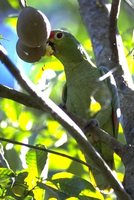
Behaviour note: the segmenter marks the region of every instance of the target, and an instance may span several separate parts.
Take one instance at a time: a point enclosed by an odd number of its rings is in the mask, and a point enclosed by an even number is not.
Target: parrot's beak
[[[53,55],[56,51],[54,43],[54,33],[55,32],[51,31],[49,38],[47,42],[46,48],[46,52],[45,55],[49,56]]]
[[[52,56],[54,53],[55,52],[54,43],[49,40],[48,39],[46,46],[46,50],[45,55],[50,56]]]

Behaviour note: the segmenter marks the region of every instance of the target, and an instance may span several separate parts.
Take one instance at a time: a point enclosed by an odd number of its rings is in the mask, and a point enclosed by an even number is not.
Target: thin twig
[[[27,144],[13,140],[9,139],[3,138],[0,137],[0,141],[2,141],[10,143],[17,145],[23,146],[33,149],[41,151],[43,151],[53,154],[63,157],[67,158],[74,161],[84,165],[88,167],[89,168],[90,168],[89,164],[81,160],[76,158],[63,153],[62,153],[52,150],[49,149],[44,147],[36,146],[28,144]]]

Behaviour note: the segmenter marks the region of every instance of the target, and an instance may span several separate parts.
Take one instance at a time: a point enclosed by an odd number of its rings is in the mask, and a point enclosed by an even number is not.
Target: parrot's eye
[[[57,32],[55,35],[55,39],[62,39],[64,35],[62,32]]]

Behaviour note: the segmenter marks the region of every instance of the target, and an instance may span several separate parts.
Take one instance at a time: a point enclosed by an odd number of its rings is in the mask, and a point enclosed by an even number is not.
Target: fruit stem
[[[19,4],[22,9],[26,7],[27,7],[27,5],[26,0],[18,0],[19,2]]]

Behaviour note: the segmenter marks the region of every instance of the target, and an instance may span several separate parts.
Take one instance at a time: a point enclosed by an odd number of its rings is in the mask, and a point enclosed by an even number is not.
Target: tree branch
[[[26,106],[31,107],[37,109],[41,109],[30,95],[26,94],[23,93],[16,90],[0,84],[0,97],[9,99],[17,102]]]
[[[118,0],[113,0],[112,8],[110,18],[108,10],[106,6],[107,0],[97,0],[99,1],[93,0],[92,1],[86,0],[78,0],[79,2],[81,14],[85,23],[91,38],[96,59],[97,67],[105,66],[110,69],[116,67],[118,70],[115,71],[114,75],[118,89],[119,93],[120,100],[121,110],[123,117],[123,127],[126,138],[127,144],[134,145],[134,109],[134,87],[131,75],[128,69],[126,58],[123,50],[123,46],[121,36],[116,32],[117,26],[117,14],[119,9],[119,5],[120,1]],[[134,190],[133,192],[134,184],[134,177],[133,172],[134,170],[132,166],[134,166],[134,159],[130,159],[126,159],[125,166],[126,171],[124,184],[127,191],[131,196],[134,200]],[[132,152],[128,151],[124,151],[124,157],[131,157]],[[114,29],[112,33],[110,33],[109,28],[110,26],[114,26]],[[119,56],[114,60],[112,55]],[[118,52],[115,49],[114,53],[112,47],[117,48]],[[116,41],[116,46],[111,42]],[[110,41],[110,38],[113,38],[113,41]],[[109,33],[114,35],[110,36],[109,37]],[[111,22],[109,21],[111,16]],[[112,19],[114,24],[112,24]],[[112,16],[113,14],[114,12],[114,16]]]
[[[116,62],[118,67],[119,62],[119,58],[117,46],[117,42],[116,38],[117,32],[117,21],[119,13],[121,0],[113,0],[112,3],[110,15],[110,19],[108,20],[110,20],[109,31],[109,36],[110,44],[112,52],[111,60],[114,60],[115,64]]]
[[[97,67],[105,66],[110,69],[113,69],[113,66],[117,67],[118,69],[118,73],[124,77],[120,80],[123,82],[125,81],[123,80],[127,80],[127,85],[131,88],[133,87],[131,74],[130,73],[128,69],[127,62],[125,58],[125,54],[124,54],[122,41],[120,36],[116,34],[116,35],[111,37],[116,37],[116,40],[118,45],[118,51],[120,49],[119,55],[123,55],[122,56],[118,58],[120,59],[121,67],[118,67],[117,62],[115,64],[114,60],[111,60],[111,56],[113,53],[111,47],[111,45],[113,45],[109,39],[109,35],[110,19],[109,9],[110,5],[107,0],[94,0],[90,1],[86,0],[77,0],[79,1],[80,9],[81,14],[85,23],[91,39],[93,46],[96,62]],[[115,28],[115,25],[117,21],[117,13],[116,11],[119,11],[119,0],[117,0],[117,4],[113,3],[113,7],[115,11],[111,12],[115,14],[111,21],[114,20],[114,29],[118,30],[117,29],[117,25]],[[115,10],[115,5],[116,4],[117,8]],[[118,79],[117,84],[119,81]],[[113,18],[116,17],[116,19]],[[115,32],[116,31],[112,32],[115,33]]]
[[[37,104],[31,96],[15,90],[13,89],[0,84],[0,97],[4,98],[8,98],[9,99],[18,102],[16,103],[20,103],[26,106],[31,107],[35,109],[38,109],[43,111],[40,106],[37,105]],[[84,133],[86,134],[86,137],[89,134],[97,135],[101,141],[107,144],[114,151],[121,157],[122,157],[124,145],[119,142],[113,137],[103,130],[94,126],[93,127],[91,123],[89,127],[88,125],[88,133]],[[79,122],[78,123],[79,125]]]
[[[5,141],[3,142],[11,143],[15,145],[18,145],[28,147],[28,148],[37,150],[42,151],[56,155],[72,160],[88,167],[89,169],[90,167],[91,166],[87,163],[81,160],[76,158],[63,153],[62,153],[52,150],[45,148],[45,146],[43,147],[36,145],[36,146],[28,144],[27,144],[13,140],[9,139],[1,138],[0,136],[0,141]]]
[[[45,97],[42,97],[42,93],[35,90],[35,86],[31,82],[30,80],[26,78],[24,74],[22,75],[20,72],[4,52],[5,52],[2,46],[0,46],[0,59],[2,62],[10,72],[16,79],[21,86],[33,97],[38,106],[40,106],[42,110],[51,114],[53,118],[63,125],[64,128],[70,133],[72,137],[76,140],[83,152],[87,156],[88,156],[93,160],[95,167],[96,167],[101,170],[102,174],[109,180],[109,182],[117,195],[120,199],[129,200],[131,200],[129,196],[125,191],[123,187],[119,181],[114,176],[110,169],[100,156],[95,150],[85,136],[82,130],[53,102],[49,99]]]
[[[15,90],[13,89],[0,84],[0,97],[4,98],[8,98],[9,99],[18,102],[16,103],[20,103],[26,106],[31,107],[35,109],[38,109],[43,111],[40,106],[37,105],[37,104],[31,96]],[[105,143],[106,144],[121,157],[122,157],[124,145],[119,142],[113,137],[103,130],[94,126],[93,127],[91,123],[89,127],[88,125],[88,130],[86,134],[86,137],[89,134],[97,135],[101,141]],[[79,121],[77,124],[79,125]]]
[[[16,103],[20,103],[26,106],[31,107],[35,109],[38,109],[43,111],[40,106],[37,105],[37,104],[31,96],[18,91],[13,89],[0,84],[0,97],[4,98],[8,98],[9,99],[18,102]],[[101,141],[105,143],[110,146],[110,148],[114,150],[121,158],[122,156],[122,150],[124,146],[113,137],[107,133],[103,130],[99,128],[95,127],[91,125],[89,126],[88,127],[88,132],[91,134],[97,135]],[[86,133],[86,137],[87,135],[89,133]]]
[[[119,69],[115,77],[118,87],[120,96],[121,104],[121,108],[123,115],[123,125],[125,132],[126,139],[128,144],[133,144],[134,142],[133,136],[134,134],[134,121],[132,116],[134,115],[134,110],[133,112],[134,103],[133,105],[134,100],[134,96],[133,85],[130,86],[128,83],[129,81],[129,77],[127,77],[128,71],[126,67],[124,67],[124,62],[126,66],[127,65],[125,57],[123,50],[123,47],[120,35],[118,34],[117,33],[117,20],[120,7],[120,4],[121,0],[113,0],[110,14],[110,21],[109,32],[110,44],[112,52],[111,60],[114,66],[118,66],[118,68],[123,69],[125,75],[123,78],[122,74],[119,74]]]
[[[86,26],[91,38],[96,59],[96,63],[98,67],[105,66],[110,69],[114,67],[115,68],[119,69],[115,71],[114,74],[119,93],[120,100],[121,110],[123,117],[123,126],[126,138],[128,144],[134,144],[134,117],[133,119],[134,113],[134,92],[133,90],[134,86],[132,80],[132,78],[128,69],[127,63],[123,49],[123,46],[122,41],[120,35],[115,32],[117,31],[114,31],[110,34],[117,34],[113,36],[109,36],[109,32],[110,22],[109,12],[106,6],[106,4],[107,0],[96,1],[96,0],[89,1],[87,0],[78,0],[79,2],[81,14],[86,25]],[[111,47],[113,44],[110,45],[111,41],[109,39],[110,37],[114,38],[114,42],[116,37],[116,40],[117,46],[113,45],[115,46],[113,47],[118,49],[118,54],[115,55],[120,57],[119,58],[119,63],[117,63],[118,58],[117,58],[115,63],[112,55],[113,53]],[[115,28],[117,20],[113,19],[114,18],[117,18],[117,12],[119,9],[119,1],[114,0],[113,7],[111,8],[116,10],[111,12],[113,13],[114,11],[114,16],[110,21],[114,20],[114,30],[118,28]],[[117,8],[115,9],[115,3]],[[99,4],[95,3],[99,2]],[[110,59],[112,58],[113,60]]]
[[[99,1],[101,0],[96,1],[96,0],[89,1],[87,0],[78,0],[80,7],[80,9],[81,15],[88,31],[90,35],[90,37],[92,41],[93,48],[96,60],[96,64],[98,67],[105,66],[110,65],[111,50],[109,47],[109,38],[108,34],[109,28],[109,15],[108,11],[105,6],[104,1],[105,0]]]
[[[89,124],[86,128],[86,132],[85,134],[88,138],[88,135],[91,135],[95,136],[96,135],[99,139],[101,141],[106,144],[116,153],[122,158],[123,158],[125,145],[122,144],[109,134],[103,130],[98,127],[96,127],[93,123],[89,123]]]
[[[124,85],[126,88],[127,84],[130,88],[133,88],[133,85],[131,76],[129,72],[126,59],[123,48],[124,48],[123,45],[121,37],[118,32],[117,26],[117,22],[120,10],[121,0],[113,0],[112,3],[109,19],[109,38],[111,50],[111,66],[113,69],[116,65],[117,70],[114,75],[119,88],[120,89],[124,89]],[[129,78],[130,80],[132,82],[129,82]]]

